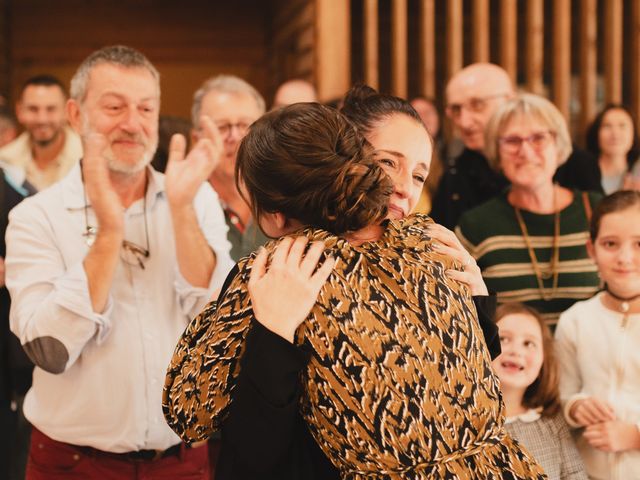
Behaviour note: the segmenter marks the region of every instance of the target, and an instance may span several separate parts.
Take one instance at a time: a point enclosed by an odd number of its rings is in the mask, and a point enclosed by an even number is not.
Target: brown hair
[[[536,310],[526,305],[516,302],[499,305],[496,311],[496,324],[505,316],[515,314],[521,314],[533,317],[540,327],[542,336],[543,362],[539,375],[536,379],[525,391],[523,399],[523,405],[530,409],[542,408],[541,415],[546,417],[556,415],[560,410],[559,375],[557,362],[555,354],[553,336],[548,326]]]
[[[364,138],[344,116],[332,108],[315,103],[298,103],[268,113],[254,123],[240,145],[236,166],[236,181],[239,191],[246,191],[256,219],[260,218],[261,212],[279,212],[304,224],[319,227],[336,234],[357,230],[386,218],[388,200],[393,190],[391,181],[373,157],[373,150]]]
[[[590,238],[594,243],[598,235],[602,218],[606,215],[612,213],[625,210],[634,207],[640,207],[640,192],[635,190],[621,190],[613,193],[603,198],[594,209],[590,224]]]

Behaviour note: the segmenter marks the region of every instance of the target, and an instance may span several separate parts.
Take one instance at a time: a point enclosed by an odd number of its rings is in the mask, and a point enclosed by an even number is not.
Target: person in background
[[[530,451],[543,468],[549,480],[588,480],[582,461],[561,410],[558,366],[556,361],[552,334],[545,322],[534,309],[518,303],[507,303],[499,306],[496,313],[496,322],[498,327],[502,352],[493,362],[494,369],[500,380],[500,386],[506,409],[505,429]]]
[[[15,183],[15,176],[25,177],[22,172],[12,174],[0,168],[0,433],[0,467],[0,480],[24,480],[31,426],[25,418],[22,408],[24,397],[31,385],[33,365],[22,348],[18,339],[10,330],[9,314],[10,310],[10,296],[5,284],[5,261],[6,249],[5,236],[10,211],[27,196],[36,192],[26,181],[19,185]]]
[[[31,480],[58,478],[72,479],[141,478],[209,478],[208,450],[201,447],[187,448],[162,420],[161,404],[162,380],[175,343],[188,322],[217,291],[231,268],[225,222],[215,194],[206,180],[223,151],[222,141],[210,120],[203,118],[201,138],[187,155],[183,136],[175,135],[165,176],[148,166],[157,147],[160,91],[159,73],[143,54],[126,46],[110,46],[91,53],[80,65],[72,79],[67,112],[72,125],[82,137],[84,157],[62,181],[24,201],[11,211],[7,230],[6,284],[11,296],[11,327],[36,367],[24,403],[24,414],[33,426],[26,479]]]
[[[318,99],[316,89],[310,82],[300,79],[293,79],[285,82],[279,86],[274,97],[272,109],[283,107],[294,103],[305,102],[316,102]]]
[[[16,121],[9,109],[3,106],[0,106],[0,148],[14,140],[17,136],[17,128]]]
[[[597,115],[588,129],[586,138],[587,148],[597,159],[601,180],[602,187],[605,193],[609,194],[622,189],[640,189],[640,162],[637,161],[640,155],[640,147],[635,120],[627,108],[619,104],[609,104]]]
[[[468,210],[485,202],[501,194],[508,185],[508,180],[496,170],[491,167],[487,159],[485,149],[485,130],[490,119],[498,107],[516,94],[514,86],[507,72],[499,66],[488,63],[474,63],[464,68],[452,76],[446,87],[446,115],[451,120],[465,147],[463,152],[449,164],[438,186],[430,214],[436,222],[452,229],[457,225],[461,215]],[[591,155],[581,149],[575,149],[554,174],[554,180],[565,188],[583,191],[601,191],[597,166]]]
[[[209,182],[218,195],[224,212],[228,230],[228,238],[231,243],[231,258],[236,261],[252,252],[265,242],[266,238],[251,216],[251,208],[246,202],[235,181],[235,168],[238,149],[251,124],[265,113],[265,102],[257,90],[243,79],[229,75],[221,75],[207,79],[195,93],[192,106],[192,143],[198,142],[203,132],[201,117],[205,116],[213,121],[223,139],[224,151],[222,157],[209,177]]]
[[[411,106],[415,109],[434,141],[435,146],[431,163],[431,169],[419,201],[415,211],[421,213],[428,213],[431,209],[431,200],[435,194],[438,185],[444,171],[443,162],[446,157],[446,145],[444,144],[441,126],[440,115],[434,100],[426,97],[419,96],[414,98],[410,102]]]
[[[27,80],[23,85],[21,95],[16,107],[16,114],[18,121],[25,130],[18,138],[0,149],[0,161],[25,169],[27,181],[39,191],[55,183],[64,177],[78,161],[82,154],[82,147],[79,136],[67,125],[65,106],[67,95],[64,86],[59,79],[50,75],[38,75]]]
[[[561,315],[556,332],[556,349],[560,367],[560,389],[566,421],[576,429],[577,445],[591,479],[600,480],[609,479],[622,480],[639,478],[640,470],[640,191],[618,191],[604,198],[595,210],[591,222],[588,249],[596,264],[605,289],[592,298],[577,303]]]
[[[486,129],[485,150],[494,170],[501,172],[511,184],[510,188],[495,198],[463,214],[456,231],[463,245],[475,258],[489,289],[497,292],[499,303],[520,302],[535,308],[553,328],[560,314],[577,301],[588,298],[596,292],[599,284],[596,268],[586,249],[589,220],[592,209],[600,198],[599,194],[571,190],[554,183],[554,172],[567,160],[572,148],[566,122],[556,107],[543,97],[531,94],[520,94],[503,103],[496,111]]]
[[[190,147],[189,139],[191,132],[191,124],[189,120],[181,117],[164,115],[160,115],[159,122],[159,134],[158,147],[154,155],[151,165],[158,171],[163,173],[165,172],[170,153],[169,149],[171,140],[175,134],[182,134],[187,140],[187,151]]]

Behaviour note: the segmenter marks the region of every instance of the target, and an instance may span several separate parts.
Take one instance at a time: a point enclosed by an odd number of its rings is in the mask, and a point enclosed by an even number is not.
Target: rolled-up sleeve
[[[228,240],[227,235],[228,230],[218,196],[207,182],[199,190],[194,200],[194,206],[196,210],[199,224],[208,244],[216,256],[216,263],[207,288],[195,287],[188,283],[177,270],[174,284],[180,303],[182,311],[191,318],[195,317],[218,292],[228,274],[235,264],[230,256],[231,245]]]
[[[37,205],[26,201],[11,211],[6,236],[7,249],[6,262],[6,283],[12,298],[10,319],[11,329],[19,338],[27,354],[36,365],[51,373],[61,373],[75,362],[88,342],[93,338],[100,343],[109,335],[113,302],[110,297],[104,312],[98,313],[93,311],[89,294],[87,277],[81,261],[73,265],[66,266],[51,224],[52,220]]]

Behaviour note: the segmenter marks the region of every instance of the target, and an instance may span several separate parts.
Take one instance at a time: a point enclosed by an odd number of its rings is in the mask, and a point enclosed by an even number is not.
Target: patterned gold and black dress
[[[346,480],[455,479],[545,479],[541,469],[503,429],[503,403],[468,288],[447,278],[445,270],[455,267],[449,258],[434,251],[426,226],[430,221],[426,216],[413,216],[401,221],[389,221],[380,240],[357,246],[322,230],[306,229],[301,233],[313,240],[324,240],[330,254],[340,259],[311,313],[297,331],[296,342],[312,354],[300,381],[304,387],[299,408],[316,442]],[[167,421],[185,441],[202,440],[221,427],[228,412],[252,316],[247,284],[253,257],[241,261],[239,271],[217,306],[211,305],[191,323],[178,344],[167,375],[163,401]]]

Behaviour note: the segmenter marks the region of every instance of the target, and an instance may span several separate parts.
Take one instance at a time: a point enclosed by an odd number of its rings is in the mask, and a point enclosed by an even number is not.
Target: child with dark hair
[[[166,418],[181,437],[190,441],[202,440],[222,424],[229,412],[247,336],[254,319],[308,353],[309,360],[300,377],[300,412],[314,440],[344,479],[512,478],[517,479],[544,479],[541,468],[505,433],[498,385],[468,287],[447,276],[447,271],[460,267],[452,258],[437,251],[428,230],[429,220],[421,216],[385,220],[395,186],[376,158],[377,152],[341,113],[317,104],[297,104],[266,114],[251,127],[240,148],[236,170],[263,231],[273,238],[297,232],[303,238],[270,243],[257,255],[243,260],[216,308],[212,306],[191,323],[179,344],[168,373],[164,397]],[[269,260],[277,272],[288,254],[309,276],[309,288],[319,285],[320,293],[309,314],[283,326],[271,308],[252,311],[250,287],[262,282]],[[316,272],[313,267],[325,246],[331,255]],[[276,307],[297,300],[293,290],[286,301],[273,300]],[[299,261],[309,241],[310,261]],[[339,260],[334,272],[332,257]],[[423,153],[429,157],[431,145]]]
[[[619,191],[604,198],[594,211],[591,223],[588,251],[598,267],[599,276],[604,284],[603,290],[590,299],[577,303],[561,315],[556,332],[556,348],[561,369],[560,388],[565,417],[570,426],[577,428],[577,446],[582,456],[589,476],[594,479],[639,479],[640,462],[640,191]]]
[[[521,303],[507,303],[499,306],[496,313],[496,318],[501,342],[502,354],[493,361],[493,366],[499,378],[507,415],[505,427],[511,436],[525,446],[540,464],[550,480],[588,480],[582,462],[567,425],[560,411],[560,397],[558,383],[558,370],[551,331],[537,311]]]

